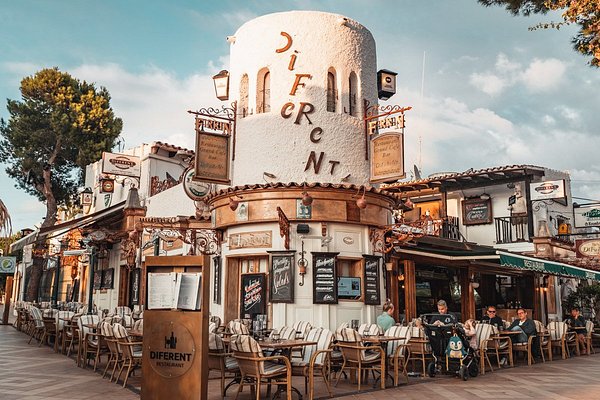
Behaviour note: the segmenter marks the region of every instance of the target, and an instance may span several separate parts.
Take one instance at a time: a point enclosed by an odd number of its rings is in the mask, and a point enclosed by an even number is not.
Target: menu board
[[[364,285],[365,283],[364,292],[364,303],[368,305],[377,305],[381,304],[380,295],[380,277],[379,273],[380,269],[380,257],[368,255],[364,255]]]
[[[488,224],[492,223],[492,208],[491,199],[482,199],[477,198],[473,199],[467,199],[462,201],[463,224],[467,225]]]
[[[102,271],[102,283],[101,288],[104,289],[113,289],[114,271],[113,267]]]
[[[101,270],[96,270],[95,272],[94,270],[93,289],[100,289],[102,286],[102,277],[103,271]]]
[[[273,303],[294,303],[294,254],[287,252],[288,253],[271,254],[270,273],[270,301]]]
[[[336,257],[339,253],[312,252],[313,268],[313,304],[338,304],[337,279]]]
[[[240,317],[245,318],[247,314],[251,317],[256,314],[265,314],[266,306],[265,273],[254,273],[252,274],[241,274],[241,280]]]

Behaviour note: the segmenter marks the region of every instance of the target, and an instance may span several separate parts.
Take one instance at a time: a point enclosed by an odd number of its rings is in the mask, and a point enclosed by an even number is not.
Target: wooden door
[[[119,283],[118,306],[129,306],[129,289],[128,291],[129,285],[129,272],[126,266],[121,266],[119,269],[120,272]]]
[[[239,318],[239,290],[240,264],[238,258],[226,258],[225,279],[225,285],[224,296],[225,300],[224,311],[224,322],[226,324],[231,320]]]

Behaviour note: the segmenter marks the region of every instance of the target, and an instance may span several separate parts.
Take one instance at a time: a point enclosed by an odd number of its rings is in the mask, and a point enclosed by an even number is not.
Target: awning
[[[9,248],[9,254],[12,254],[23,249],[24,247],[37,241],[39,233],[39,229],[37,229],[28,235],[12,243]]]
[[[527,270],[561,276],[595,280],[600,282],[600,273],[574,266],[558,262],[552,261],[499,251],[497,253],[500,257],[500,265],[516,269]]]

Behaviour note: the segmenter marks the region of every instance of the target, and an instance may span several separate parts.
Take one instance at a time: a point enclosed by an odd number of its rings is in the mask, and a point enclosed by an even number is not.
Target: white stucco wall
[[[267,180],[287,182],[318,181],[323,182],[338,182],[349,174],[347,182],[361,184],[368,182],[370,166],[365,158],[365,143],[363,123],[363,98],[373,104],[377,101],[376,84],[376,52],[374,39],[369,31],[357,22],[336,14],[307,11],[293,11],[266,15],[247,22],[235,34],[235,40],[231,45],[230,72],[230,99],[240,101],[240,83],[243,75],[247,73],[249,82],[248,99],[248,116],[242,118],[238,109],[235,161],[232,166],[233,185],[263,183]],[[265,68],[270,70],[270,113],[257,113],[257,79],[260,71]],[[337,108],[335,112],[326,111],[327,73],[332,67],[335,71],[337,91]],[[349,116],[349,78],[352,71],[357,75],[357,116]],[[301,102],[313,104],[315,110],[308,116],[312,124],[303,116],[297,125],[295,121]],[[320,172],[316,174],[312,166],[305,172],[305,167],[312,151],[319,157],[324,152]],[[303,78],[294,96],[290,94],[297,74],[310,74],[311,78]],[[282,108],[288,102],[294,105],[290,118],[282,118]],[[310,135],[314,128],[322,128],[318,143],[311,142]],[[291,45],[287,51],[277,53],[289,42],[280,32],[286,32],[291,38]],[[263,177],[263,171],[275,175],[274,179]],[[332,174],[330,161],[339,161]],[[297,57],[291,71],[290,66],[291,55]]]

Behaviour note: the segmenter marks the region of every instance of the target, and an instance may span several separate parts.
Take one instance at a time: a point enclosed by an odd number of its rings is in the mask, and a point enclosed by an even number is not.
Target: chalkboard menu
[[[252,274],[241,274],[241,282],[240,315],[243,319],[248,313],[251,317],[257,314],[265,314],[266,306],[265,274],[261,273],[256,273]]]
[[[488,224],[492,223],[492,208],[491,199],[482,199],[477,198],[473,199],[464,199],[462,203],[463,224],[467,225]]]
[[[113,289],[114,274],[114,270],[115,269],[111,268],[102,271],[102,282],[101,289]]]
[[[93,289],[100,289],[102,286],[102,277],[103,271],[101,270],[96,270],[94,273],[93,285]]]
[[[364,291],[364,303],[368,305],[377,305],[381,304],[380,297],[380,257],[368,255],[364,255],[364,280],[365,284]]]
[[[287,253],[271,253],[270,274],[270,301],[273,303],[294,303],[294,253],[285,252]]]
[[[337,278],[336,257],[338,253],[334,253],[312,252],[313,268],[313,304],[338,304]]]

